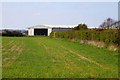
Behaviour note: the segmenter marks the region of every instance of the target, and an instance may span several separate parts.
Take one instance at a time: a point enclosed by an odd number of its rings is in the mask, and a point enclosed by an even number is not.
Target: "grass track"
[[[95,46],[82,45],[76,42],[71,42],[67,40],[58,39],[54,39],[47,37],[3,37],[2,40],[2,49],[3,65],[3,70],[2,75],[3,73],[3,78],[37,78],[61,78],[87,78],[117,78],[118,76],[118,53],[109,51],[105,49],[94,47]]]

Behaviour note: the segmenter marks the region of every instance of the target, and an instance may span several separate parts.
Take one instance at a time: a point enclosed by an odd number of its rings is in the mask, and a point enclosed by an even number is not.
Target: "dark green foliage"
[[[87,29],[87,25],[85,24],[78,24],[78,26],[74,27],[73,30],[86,30]]]
[[[17,36],[15,37],[19,36],[18,37],[22,36],[26,36],[19,30],[9,30],[5,29],[7,30],[2,30],[3,32],[2,31],[2,36],[12,36],[10,37]]]
[[[120,44],[120,38],[119,33],[120,35],[120,29],[89,29],[85,30],[73,30],[65,32],[56,32],[52,32],[50,36],[53,37],[53,34],[55,33],[54,37],[59,38],[73,39],[80,40],[91,40],[98,41],[102,41],[106,43],[106,45],[111,44],[116,44],[118,47]]]

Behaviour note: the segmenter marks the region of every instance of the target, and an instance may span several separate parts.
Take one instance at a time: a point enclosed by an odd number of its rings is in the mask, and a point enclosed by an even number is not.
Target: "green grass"
[[[2,49],[3,67],[2,74],[3,78],[118,78],[118,53],[116,52],[109,51],[105,49],[92,46],[79,44],[78,42],[71,42],[67,40],[63,39],[55,39],[47,37],[3,37],[2,40]]]

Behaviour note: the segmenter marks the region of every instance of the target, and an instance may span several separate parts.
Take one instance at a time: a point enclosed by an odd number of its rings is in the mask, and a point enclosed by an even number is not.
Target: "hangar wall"
[[[28,30],[28,35],[30,36],[34,36],[34,29],[36,28],[31,28],[29,29]],[[52,31],[52,28],[45,28],[49,30],[48,31],[47,35],[49,36]]]
[[[48,37],[52,31],[52,28],[48,28]]]
[[[34,28],[30,28],[29,30],[28,28],[28,35],[30,36],[34,36]]]
[[[33,26],[28,28],[28,36],[35,36],[37,33],[38,35],[43,35],[44,36],[44,34],[43,34],[44,31],[41,32],[42,29],[47,29],[47,35],[46,36],[49,36],[52,31],[56,31],[56,32],[64,32],[65,31],[71,30],[72,28],[69,28],[68,26],[65,27],[65,26],[62,26],[62,27],[54,27],[54,26],[44,26],[44,25],[37,25],[37,26]],[[41,30],[35,30],[35,29],[41,29]],[[40,31],[41,33],[38,33],[38,31]],[[37,31],[37,32],[36,31]],[[45,31],[46,32],[46,31]],[[45,33],[46,34],[46,33]]]

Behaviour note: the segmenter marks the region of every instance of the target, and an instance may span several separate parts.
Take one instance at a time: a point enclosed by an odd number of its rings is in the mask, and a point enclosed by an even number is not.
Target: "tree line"
[[[6,30],[2,30],[2,34],[0,35],[5,36],[9,36],[14,37],[12,36],[16,37],[15,36],[17,37],[24,36],[27,34],[27,31],[16,30],[12,30],[4,29]]]
[[[106,45],[110,44],[114,44],[118,46],[120,46],[120,29],[96,29],[98,28],[94,29],[88,29],[86,24],[79,24],[79,25],[75,27],[71,30],[64,32],[52,32],[50,35],[50,37],[60,38],[64,38],[74,40],[72,39],[77,40],[88,40],[101,41],[105,43]]]

